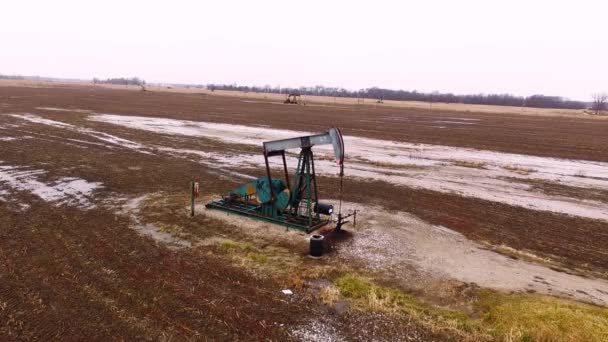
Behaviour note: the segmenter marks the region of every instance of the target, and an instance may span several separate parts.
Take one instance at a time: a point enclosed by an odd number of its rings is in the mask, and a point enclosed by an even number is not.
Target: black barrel
[[[315,203],[314,207],[314,211],[317,213],[325,215],[331,215],[333,212],[333,205],[324,203]]]
[[[310,239],[310,245],[309,254],[310,256],[315,258],[319,258],[323,255],[324,243],[324,236],[322,235],[313,235]]]

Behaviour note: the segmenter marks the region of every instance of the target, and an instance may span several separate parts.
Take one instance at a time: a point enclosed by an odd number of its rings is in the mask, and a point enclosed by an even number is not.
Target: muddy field
[[[286,105],[268,100],[219,96],[207,94],[126,90],[76,86],[21,87],[0,87],[0,259],[0,334],[7,338],[46,339],[64,336],[100,339],[119,336],[124,339],[297,340],[429,340],[459,340],[464,337],[458,329],[439,328],[402,316],[354,309],[354,304],[320,301],[319,286],[348,271],[411,294],[428,305],[462,311],[474,318],[477,287],[507,293],[538,293],[606,307],[608,298],[608,121],[585,117],[553,117],[411,109],[374,105]],[[307,239],[301,234],[204,210],[202,204],[262,174],[261,142],[323,131],[332,126],[341,127],[346,145],[345,209],[361,209],[360,222],[343,236],[331,236],[331,255],[317,262],[306,258]],[[328,148],[315,148],[322,196],[335,204],[338,195],[337,168]],[[188,186],[190,180],[200,181],[203,196],[194,219],[187,216]],[[295,167],[296,155],[288,155],[288,165]],[[288,287],[296,292],[291,297],[280,292]]]

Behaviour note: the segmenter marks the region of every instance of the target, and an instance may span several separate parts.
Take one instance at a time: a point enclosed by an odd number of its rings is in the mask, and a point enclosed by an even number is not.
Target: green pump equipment
[[[318,192],[312,147],[316,145],[333,145],[334,154],[340,170],[340,207],[341,205],[342,179],[344,174],[344,143],[342,135],[338,128],[331,128],[325,133],[286,139],[264,142],[263,149],[267,175],[235,189],[221,199],[207,204],[206,208],[222,210],[278,224],[288,227],[310,232],[330,222],[334,206],[318,202]],[[290,183],[285,154],[286,150],[300,148],[297,167],[295,171],[293,184]],[[282,156],[285,180],[272,178],[268,159],[275,156]]]

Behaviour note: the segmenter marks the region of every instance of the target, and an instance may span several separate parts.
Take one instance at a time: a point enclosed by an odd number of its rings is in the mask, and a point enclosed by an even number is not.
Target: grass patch
[[[337,287],[333,286],[324,286],[320,291],[320,292],[319,296],[322,302],[327,305],[333,305],[340,300],[340,291]]]
[[[372,284],[356,275],[348,274],[337,279],[335,283],[339,290],[341,294],[347,297],[358,299],[365,298],[369,293],[372,289]]]
[[[305,287],[306,283],[305,279],[300,276],[300,275],[296,273],[291,273],[287,278],[285,283],[287,288],[299,290],[303,289]]]
[[[608,309],[552,297],[529,294],[503,294],[486,289],[477,291],[478,300],[475,305],[476,319],[464,313],[432,307],[412,296],[397,290],[379,286],[364,278],[349,273],[335,280],[335,285],[341,296],[351,299],[358,308],[365,310],[404,314],[420,322],[435,331],[449,331],[457,333],[464,340],[485,340],[489,338],[501,341],[550,341],[567,342],[584,341],[593,342],[608,341]],[[330,297],[326,299],[321,298],[325,302],[336,302],[339,298]]]
[[[303,257],[298,255],[294,255],[292,250],[284,247],[269,246],[261,247],[256,247],[264,244],[260,241],[245,242],[230,240],[223,240],[218,243],[217,248],[220,252],[226,255],[234,265],[247,269],[248,271],[259,275],[264,274],[272,276],[283,282],[287,288],[298,289],[304,288],[306,279],[312,278],[308,274],[315,274],[323,271],[325,266],[302,268]]]
[[[458,160],[453,162],[454,165],[457,166],[471,168],[482,169],[486,169],[486,165],[484,162],[466,161],[462,160]]]
[[[228,254],[232,253],[238,250],[238,244],[232,241],[225,241],[220,244],[220,249],[223,253]]]
[[[190,234],[186,233],[183,228],[182,226],[175,224],[167,224],[160,222],[159,222],[154,225],[161,231],[167,233],[171,235],[180,239],[191,240],[191,238]]]
[[[531,173],[536,172],[536,170],[515,165],[507,165],[502,167],[504,168],[502,169],[522,175],[528,175]]]
[[[369,161],[365,160],[365,162],[370,163],[368,164],[378,167],[385,168],[397,170],[422,170],[426,168],[427,167],[411,164],[393,164],[388,162],[376,161]]]
[[[360,308],[368,310],[401,314],[405,314],[422,323],[434,330],[447,330],[461,334],[464,339],[466,336],[472,334],[482,339],[480,328],[477,322],[471,319],[465,314],[460,312],[438,309],[422,302],[413,296],[394,289],[387,288],[376,285],[370,281],[357,275],[347,274],[335,280],[335,285],[341,295],[347,298],[353,299]]]
[[[265,255],[264,255],[257,253],[252,252],[248,254],[248,257],[255,262],[260,263],[267,263],[268,261],[268,257]]]
[[[539,256],[529,252],[518,250],[503,244],[496,246],[488,242],[483,242],[489,247],[487,248],[497,252],[515,259],[522,259],[535,262],[540,263],[547,266],[555,264],[551,259]]]
[[[481,322],[491,335],[501,338],[506,341],[558,341],[563,342],[586,341],[608,341],[608,310],[590,305],[544,296],[522,294],[506,295],[487,290],[479,290],[479,309],[482,313]]]
[[[226,240],[221,243],[219,247],[222,252],[226,254],[231,254],[237,252],[253,252],[254,250],[253,246],[252,246],[248,243],[241,243],[229,240]]]

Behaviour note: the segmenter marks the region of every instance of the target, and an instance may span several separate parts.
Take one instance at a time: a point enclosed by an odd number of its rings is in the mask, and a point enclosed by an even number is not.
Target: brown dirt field
[[[553,116],[606,120],[608,117],[602,116],[589,115],[585,110],[557,109],[486,105],[451,103],[432,103],[416,101],[404,101],[384,100],[383,104],[377,104],[377,99],[367,98],[363,99],[322,96],[305,95],[301,97],[307,105],[320,105],[324,106],[345,105],[355,105],[363,107],[392,107],[410,109],[415,109],[472,113],[496,113],[555,117]],[[196,94],[243,98],[255,102],[283,102],[287,94],[242,92],[217,90],[213,92],[207,89],[191,87],[155,86],[147,85],[146,90],[151,91],[169,93]],[[57,81],[0,80],[0,86],[9,87],[29,87],[44,88],[60,86],[74,86],[136,91],[141,91],[141,87],[135,86],[113,85],[109,84],[73,83]]]
[[[530,184],[534,190],[548,194],[569,197],[580,198],[586,200],[598,201],[603,202],[608,202],[608,191],[597,189],[591,189],[574,187],[559,183],[539,180],[525,180],[514,178],[509,178],[510,181],[515,182],[520,182],[526,184]]]
[[[0,202],[0,339],[46,340],[70,335],[77,339],[105,340],[109,338],[136,339],[284,340],[292,338],[284,327],[322,316],[332,320],[343,335],[355,339],[366,339],[357,333],[365,328],[379,338],[394,340],[414,331],[420,340],[456,340],[451,334],[433,332],[410,321],[351,312],[344,314],[331,311],[317,301],[304,297],[289,302],[280,292],[284,285],[282,277],[259,277],[230,263],[211,246],[175,251],[140,236],[129,227],[129,219],[104,205],[90,211],[52,206],[34,196],[14,193],[17,202],[32,204],[26,214],[15,210],[9,202]],[[299,106],[245,102],[237,98],[184,93],[138,92],[92,87],[65,86],[44,88],[0,87],[0,113],[33,113],[59,121],[73,123],[143,143],[161,143],[165,146],[255,153],[255,148],[241,145],[234,146],[196,138],[182,139],[85,120],[85,114],[39,110],[34,107],[89,109],[96,112],[244,124],[263,124],[278,128],[320,132],[333,124],[342,128],[345,134],[402,141],[439,144],[554,157],[608,161],[608,121],[556,117],[549,119],[536,116],[446,112],[438,113],[415,109],[387,108],[362,108],[351,106]],[[460,232],[471,239],[507,246],[545,257],[568,269],[605,277],[608,272],[608,223],[531,210],[457,195],[400,187],[382,182],[345,181],[345,197],[352,201],[383,206],[388,209],[409,211],[422,219]],[[177,196],[186,192],[189,180],[197,179],[206,193],[221,194],[241,183],[193,160],[94,145],[83,149],[65,139],[94,142],[88,135],[42,125],[26,125],[9,130],[16,136],[30,135],[35,138],[13,141],[0,141],[0,162],[46,170],[45,181],[72,176],[104,184],[95,196],[102,202],[153,193]],[[212,220],[188,221],[178,211],[168,218],[188,229],[188,234],[211,235],[229,234],[232,228]],[[438,129],[433,121],[454,117],[479,119],[478,124]],[[335,180],[319,177],[323,197],[333,197],[336,189]],[[0,114],[0,125],[15,123],[17,119]]]
[[[0,201],[0,327],[0,340],[48,340],[68,337],[73,340],[105,340],[118,337],[125,340],[294,340],[289,329],[306,325],[320,317],[330,321],[340,334],[351,339],[365,339],[370,336],[386,340],[402,339],[406,336],[417,336],[418,340],[456,340],[451,334],[434,332],[410,320],[354,311],[336,312],[306,296],[286,297],[280,291],[285,285],[281,277],[260,277],[230,263],[211,246],[175,251],[140,236],[130,228],[129,218],[118,214],[112,204],[118,196],[134,196],[154,192],[180,193],[190,179],[201,179],[202,188],[219,192],[238,184],[233,180],[218,181],[218,173],[189,160],[143,154],[120,148],[110,149],[90,144],[84,150],[66,139],[94,142],[87,135],[39,125],[28,125],[10,131],[15,136],[31,135],[35,138],[16,141],[1,141],[0,160],[11,165],[31,166],[48,172],[40,179],[47,182],[63,177],[80,177],[104,183],[104,187],[95,196],[110,204],[88,211],[51,205],[32,195],[13,193],[9,202]],[[231,230],[226,225],[203,218],[195,227],[200,235],[212,235]],[[144,141],[158,140],[158,136],[120,128],[121,136]],[[32,207],[25,213],[15,209],[15,203],[27,203]],[[76,123],[82,122],[80,115],[66,115],[63,119]],[[166,137],[162,144],[179,147],[181,143]],[[87,123],[96,129],[110,128],[103,124]],[[0,116],[0,123],[15,122],[8,117]],[[228,150],[232,147],[215,144],[215,148]],[[172,222],[181,222],[179,216],[172,216]]]
[[[51,339],[92,340],[122,339],[127,340],[289,340],[293,338],[285,329],[321,317],[335,320],[342,333],[353,338],[361,338],[359,329],[363,327],[378,338],[395,339],[405,332],[427,338],[450,340],[449,336],[438,335],[413,324],[389,317],[363,315],[353,311],[340,316],[305,297],[286,298],[280,291],[282,287],[273,279],[254,276],[228,264],[209,247],[176,252],[136,235],[125,218],[103,210],[84,212],[67,208],[60,209],[32,199],[34,209],[25,216],[0,207],[0,308],[0,340],[47,340]],[[387,330],[378,329],[381,323]]]
[[[405,210],[429,222],[447,227],[461,233],[472,240],[488,242],[495,246],[505,245],[515,249],[529,252],[556,262],[572,270],[591,271],[595,276],[608,277],[608,248],[604,245],[608,238],[608,223],[595,220],[579,218],[515,207],[503,204],[449,194],[445,194],[423,190],[414,190],[382,182],[359,182],[345,185],[345,197],[358,202],[370,202],[394,210]]]
[[[73,210],[59,210],[39,203],[35,210],[26,217],[2,210],[2,281],[0,287],[0,300],[4,305],[1,333],[7,338],[37,339],[45,340],[69,336],[74,339],[94,339],[99,340],[120,336],[125,339],[195,338],[203,335],[211,339],[229,339],[248,336],[252,338],[269,338],[281,336],[274,326],[265,328],[258,323],[265,319],[269,322],[285,319],[285,313],[293,310],[274,292],[269,291],[273,286],[271,281],[253,280],[200,251],[179,254],[157,246],[151,241],[139,239],[133,231],[127,228],[127,222],[111,213],[97,212],[83,213]],[[259,302],[248,301],[244,298],[260,298]],[[119,241],[132,241],[129,246]],[[237,310],[242,317],[237,320]],[[261,307],[265,302],[269,307]],[[223,307],[217,305],[221,300]]]
[[[85,108],[103,113],[154,116],[245,124],[270,124],[274,127],[316,131],[325,128],[326,124],[312,124],[327,121],[338,122],[348,134],[408,141],[418,141],[481,148],[531,153],[565,158],[571,154],[596,160],[607,158],[608,137],[600,133],[605,127],[603,122],[579,120],[501,115],[469,115],[484,121],[500,120],[503,125],[451,129],[439,137],[429,134],[424,125],[392,124],[385,127],[386,133],[379,134],[373,126],[365,126],[349,117],[371,117],[379,121],[390,116],[412,117],[406,109],[396,113],[364,113],[353,107],[322,108],[269,104],[244,103],[232,98],[173,93],[144,93],[92,87],[14,88],[0,88],[1,101],[9,105],[1,111],[6,113],[36,111],[33,107]],[[350,198],[362,203],[377,202],[388,208],[405,209],[423,218],[461,232],[470,238],[509,246],[556,259],[569,265],[608,272],[603,244],[608,224],[601,221],[579,219],[566,216],[529,210],[471,198],[394,186],[386,183],[356,182],[346,189]],[[165,156],[171,163],[159,163],[156,156],[139,154],[129,150],[118,153],[93,146],[86,150],[54,145],[31,139],[17,142],[4,142],[9,148],[3,152],[2,159],[13,161],[18,165],[54,164],[47,177],[72,176],[103,182],[108,190],[138,194],[157,191],[173,191],[184,186],[184,180],[200,178],[202,188],[219,194],[240,184],[229,178],[218,184],[216,175],[202,176],[210,171],[191,161]],[[158,142],[159,135],[152,133],[83,120],[84,114],[49,111],[46,116],[104,131],[110,131],[122,137],[142,142]],[[162,145],[166,146],[208,149],[210,145],[220,151],[255,152],[255,148],[242,145],[233,146],[198,138],[175,138],[163,135]],[[46,142],[62,141],[66,137],[86,140],[86,135],[78,135],[59,128],[31,126],[26,129],[15,129],[23,134],[51,135],[58,138],[45,137]],[[524,142],[527,137],[548,141],[559,135],[559,143],[537,145]],[[495,137],[480,144],[475,134]],[[522,136],[518,127],[526,125],[531,134]],[[132,172],[129,167],[135,165],[145,172]],[[426,121],[428,114],[415,114]],[[569,144],[570,140],[577,140],[579,145]],[[502,140],[510,142],[503,147]]]
[[[309,131],[320,131],[332,125],[342,128],[344,134],[390,140],[457,146],[542,156],[602,161],[608,161],[608,120],[596,120],[592,118],[564,117],[550,117],[488,113],[470,113],[387,107],[360,107],[349,105],[325,106],[301,106],[283,105],[276,102],[249,102],[244,98],[170,92],[139,92],[99,87],[55,86],[50,88],[0,87],[0,101],[5,104],[2,112],[25,111],[38,107],[83,108],[105,113],[177,118],[181,119],[254,125],[262,124],[280,128]],[[436,121],[449,120],[453,117],[481,120],[474,125],[453,125],[440,130]]]

